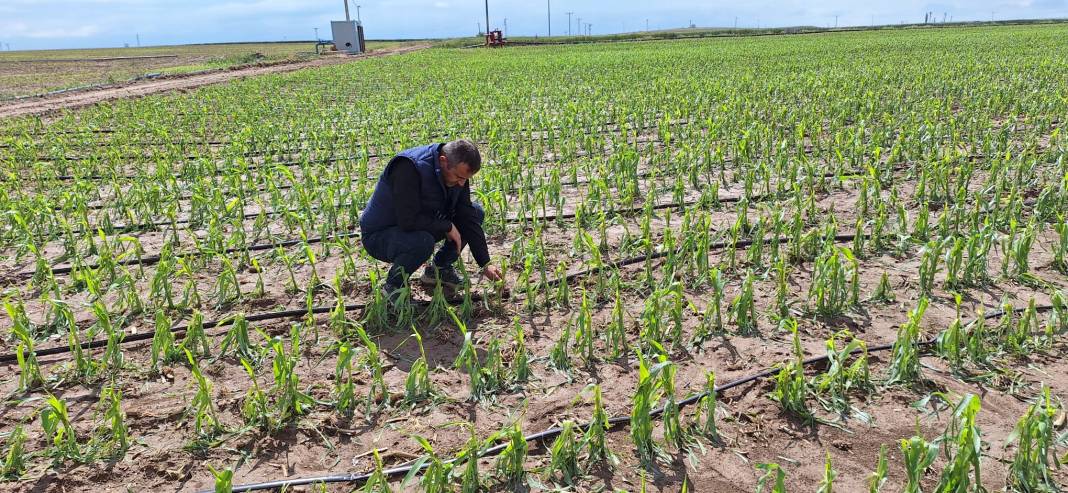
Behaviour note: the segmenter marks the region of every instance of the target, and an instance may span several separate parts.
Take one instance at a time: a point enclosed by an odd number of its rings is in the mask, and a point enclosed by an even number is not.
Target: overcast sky
[[[312,39],[317,26],[321,37],[328,37],[329,20],[344,19],[343,0],[78,0],[68,1],[0,0],[0,42],[19,49],[133,46],[139,32],[142,45],[220,42]],[[572,26],[581,18],[583,23],[592,23],[593,34],[644,30],[647,18],[651,29],[676,28],[692,23],[702,27],[733,26],[737,17],[738,27],[807,25],[832,26],[836,17],[839,25],[895,24],[901,22],[922,22],[927,10],[957,21],[1022,18],[1068,17],[1068,0],[948,0],[937,2],[910,0],[855,2],[846,0],[762,0],[745,2],[683,0],[551,0],[553,35],[566,34],[568,26],[567,11],[573,11]],[[485,17],[482,0],[350,0],[353,19],[359,2],[361,15],[369,39],[452,37],[474,34]],[[506,17],[509,35],[545,35],[548,29],[545,0],[490,0],[490,23],[503,28]]]

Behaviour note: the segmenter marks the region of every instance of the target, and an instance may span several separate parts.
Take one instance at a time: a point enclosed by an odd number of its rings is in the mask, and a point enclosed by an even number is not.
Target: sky
[[[344,19],[343,0],[76,0],[70,1],[0,0],[0,48],[16,50],[135,46],[138,34],[143,46],[211,42],[313,40],[317,26],[321,38],[329,37],[329,21]],[[494,28],[504,28],[507,19],[506,35],[545,35],[551,26],[553,36],[568,33],[568,11],[572,12],[571,31],[578,32],[577,22],[592,24],[593,34],[640,31],[646,29],[668,29],[694,25],[704,27],[764,27],[801,25],[842,26],[923,22],[925,12],[934,12],[936,18],[956,21],[975,20],[1068,17],[1068,0],[946,0],[939,2],[912,0],[883,1],[813,0],[706,1],[692,0],[550,0],[551,17],[547,17],[546,1],[489,0],[490,22]],[[474,35],[486,20],[483,0],[349,0],[353,19],[358,4],[367,39],[438,38]]]

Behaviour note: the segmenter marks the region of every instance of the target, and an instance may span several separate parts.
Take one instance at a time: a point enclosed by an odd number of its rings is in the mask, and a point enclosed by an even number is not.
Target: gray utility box
[[[337,50],[341,52],[352,53],[362,53],[364,50],[359,36],[357,32],[357,21],[331,21],[331,26],[334,44]]]

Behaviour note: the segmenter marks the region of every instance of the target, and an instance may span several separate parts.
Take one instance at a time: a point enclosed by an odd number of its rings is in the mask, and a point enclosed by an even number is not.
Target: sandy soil
[[[332,56],[306,62],[286,63],[233,70],[222,70],[205,74],[169,77],[155,80],[134,82],[98,89],[86,90],[0,104],[0,119],[33,115],[44,115],[58,110],[83,107],[110,100],[139,97],[169,91],[190,89],[207,85],[225,82],[236,79],[267,74],[288,72],[301,69],[346,63],[367,58],[401,54],[428,48],[429,44],[423,44],[386,49],[356,56]]]

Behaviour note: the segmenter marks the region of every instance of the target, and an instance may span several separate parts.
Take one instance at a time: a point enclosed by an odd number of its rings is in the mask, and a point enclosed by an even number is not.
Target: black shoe
[[[404,287],[391,284],[387,281],[382,284],[379,288],[383,298],[391,306],[395,305],[402,293]]]
[[[425,287],[432,288],[436,286],[439,280],[446,291],[457,291],[464,283],[453,267],[439,268],[432,265],[427,265],[422,276],[420,277],[420,281]]]

